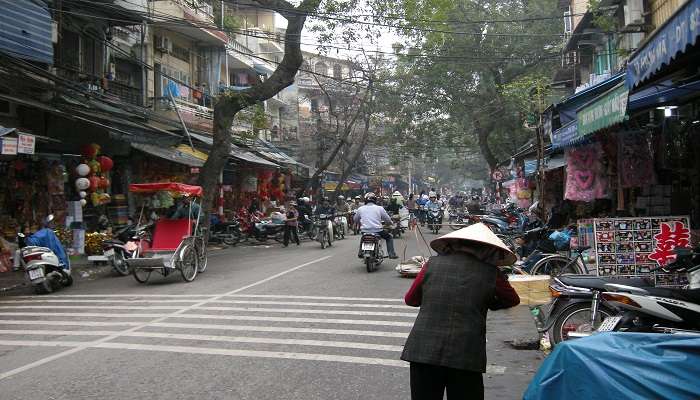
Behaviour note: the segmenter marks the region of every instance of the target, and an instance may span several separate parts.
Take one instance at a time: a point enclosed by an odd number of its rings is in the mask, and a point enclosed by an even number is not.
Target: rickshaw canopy
[[[152,193],[166,191],[188,196],[201,197],[203,192],[202,187],[198,186],[169,182],[163,182],[159,183],[153,183],[131,184],[129,186],[129,191],[133,193]]]

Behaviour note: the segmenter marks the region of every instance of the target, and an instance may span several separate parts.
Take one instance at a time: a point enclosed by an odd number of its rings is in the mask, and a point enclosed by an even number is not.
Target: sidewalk
[[[96,264],[87,260],[87,256],[74,259],[71,259],[71,274],[75,281],[86,280],[92,280],[112,275],[112,267],[104,263]],[[12,294],[25,288],[29,288],[24,271],[8,271],[10,272],[0,273],[0,296],[7,294]]]
[[[485,399],[520,399],[544,358],[543,352],[536,350],[516,350],[509,344],[513,342],[535,342],[539,337],[534,321],[528,306],[521,305],[510,309],[489,312],[487,322],[487,354],[488,364],[487,371],[484,375]]]

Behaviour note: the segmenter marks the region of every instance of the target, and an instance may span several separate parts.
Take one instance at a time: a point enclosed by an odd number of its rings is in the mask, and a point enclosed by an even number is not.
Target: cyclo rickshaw
[[[134,278],[141,283],[146,283],[154,271],[166,276],[178,270],[185,281],[190,282],[194,280],[198,272],[204,272],[207,265],[206,237],[203,226],[200,226],[201,209],[198,205],[198,200],[202,195],[202,187],[196,186],[168,182],[164,183],[155,183],[133,184],[129,185],[129,192],[154,196],[163,194],[173,203],[172,197],[183,199],[187,202],[187,215],[177,219],[159,218],[155,223],[152,231],[151,240],[141,240],[139,244],[139,251],[140,257],[125,260],[133,272]],[[144,211],[148,202],[144,199],[139,217],[138,226],[143,225]]]

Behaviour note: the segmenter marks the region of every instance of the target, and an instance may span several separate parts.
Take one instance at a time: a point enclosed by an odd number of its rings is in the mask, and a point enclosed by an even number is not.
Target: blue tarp
[[[64,269],[70,269],[70,264],[68,258],[64,249],[57,236],[51,229],[44,228],[31,235],[27,240],[27,245],[46,247],[52,250],[58,258]]]
[[[626,79],[626,85],[630,89],[649,77],[664,66],[669,64],[680,53],[684,53],[688,45],[694,45],[700,35],[700,0],[690,0],[677,11],[677,13],[658,29],[654,36],[635,53],[631,57],[627,64]]]
[[[524,394],[523,400],[582,399],[610,399],[621,400],[654,399],[695,400],[700,399],[700,336],[641,333],[615,333],[600,334],[559,344],[541,366]]]

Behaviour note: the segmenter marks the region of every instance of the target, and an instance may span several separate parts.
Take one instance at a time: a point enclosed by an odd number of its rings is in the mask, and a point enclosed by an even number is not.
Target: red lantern
[[[90,182],[90,186],[89,186],[88,190],[92,192],[96,191],[100,186],[100,178],[96,176],[93,175],[88,178]]]
[[[106,156],[101,156],[97,159],[101,167],[101,170],[103,173],[108,172],[113,168],[113,160],[110,158]]]
[[[94,144],[87,144],[81,147],[81,154],[87,158],[90,159],[94,159],[97,155],[99,153],[100,147],[99,145],[92,143]]]

